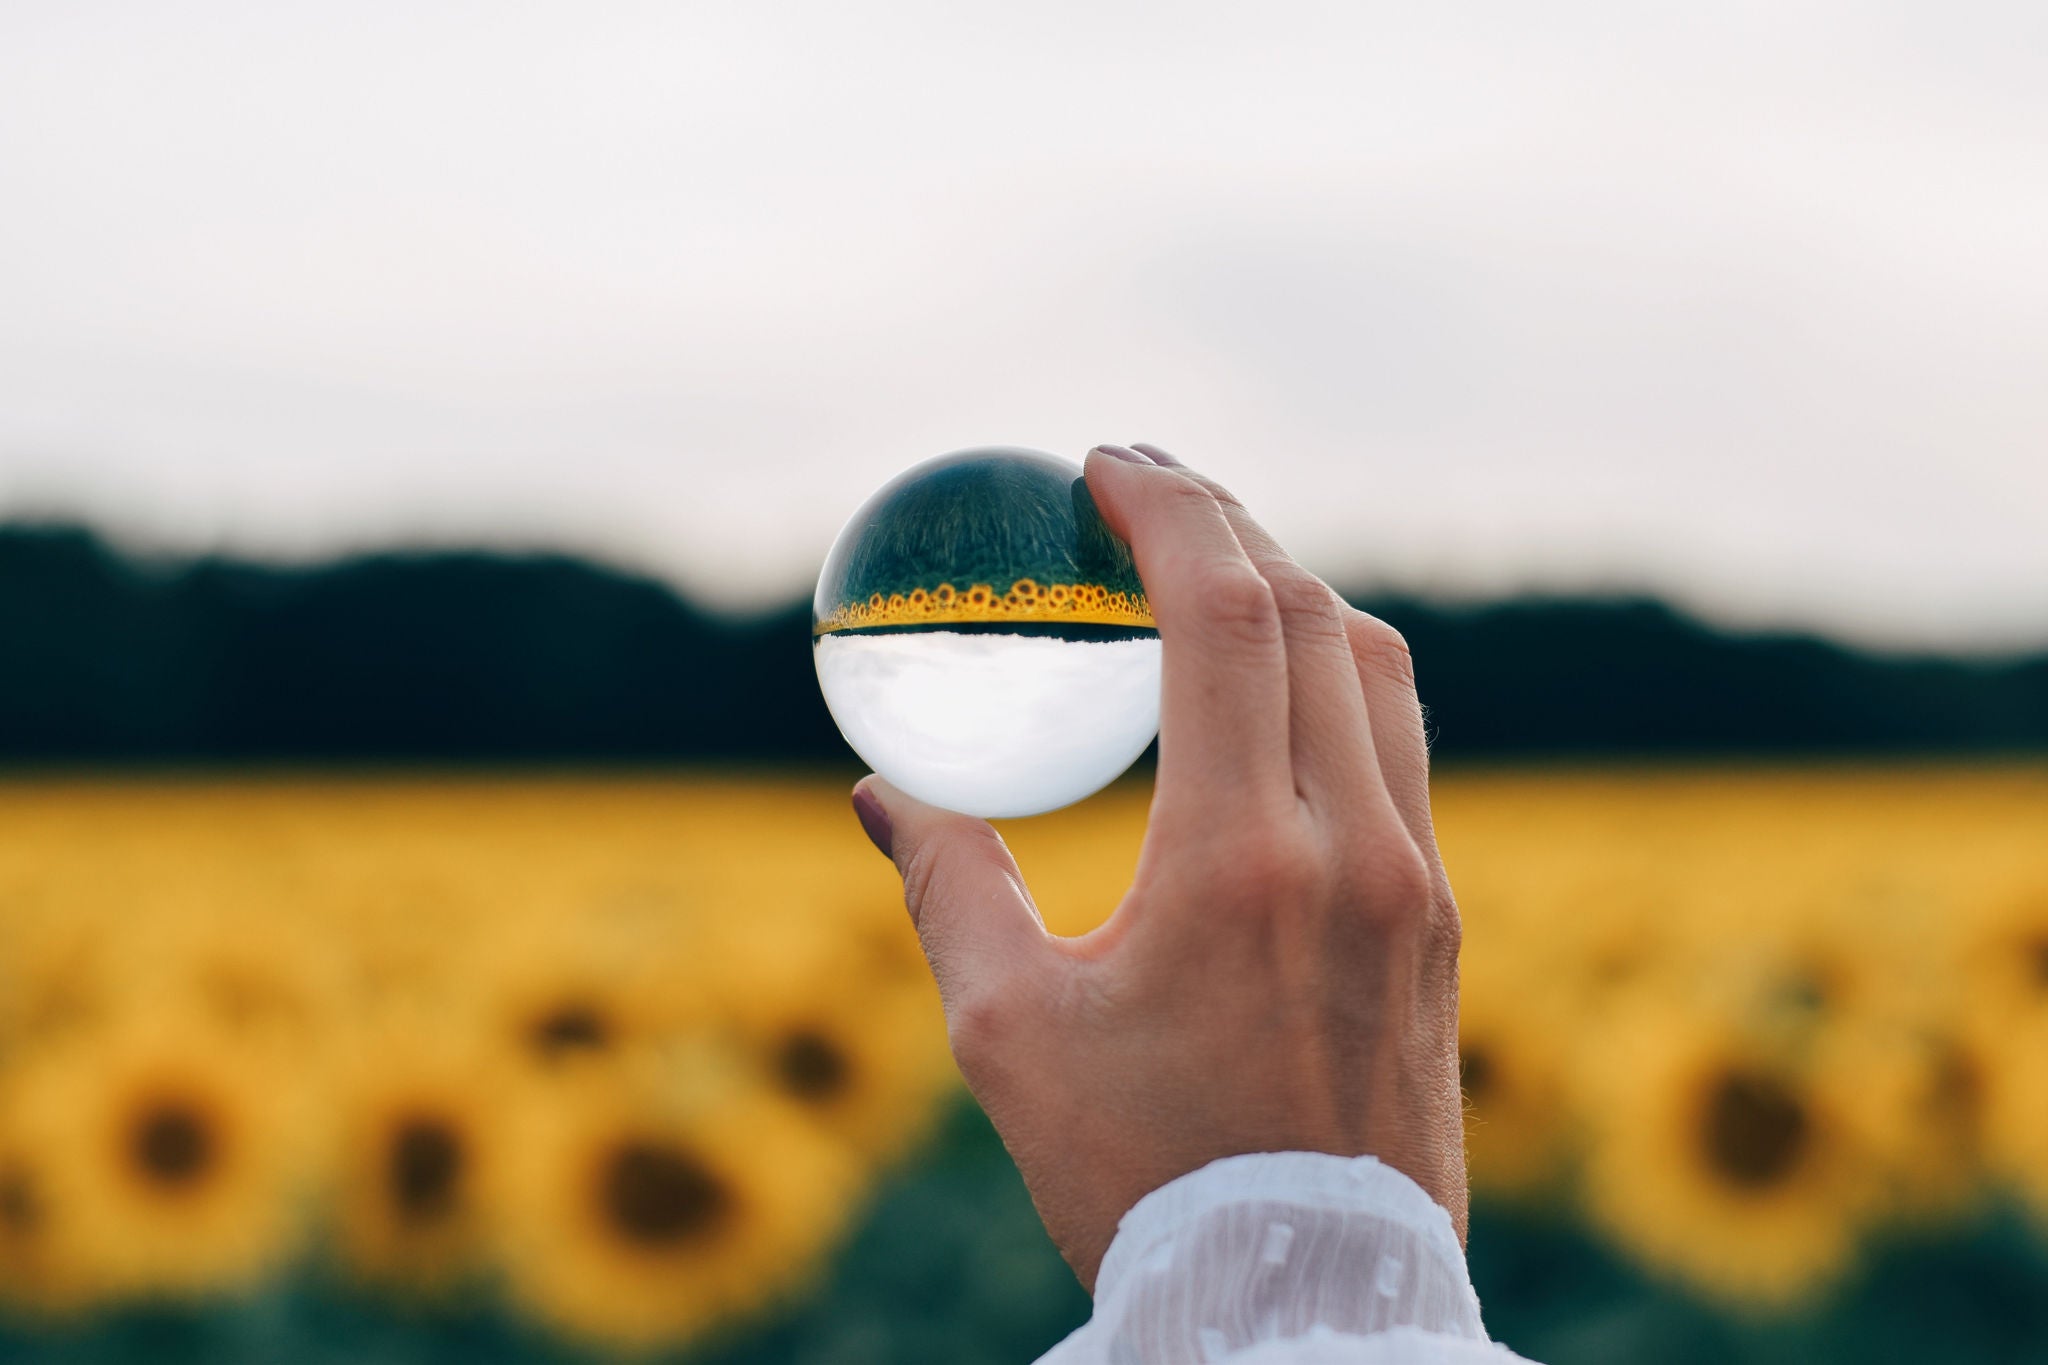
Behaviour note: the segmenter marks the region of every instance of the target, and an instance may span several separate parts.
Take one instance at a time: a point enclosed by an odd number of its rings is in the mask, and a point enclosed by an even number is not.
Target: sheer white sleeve
[[[1447,1213],[1409,1178],[1373,1158],[1295,1152],[1228,1157],[1182,1177],[1141,1199],[1125,1216],[1099,1270],[1093,1318],[1041,1359],[1040,1365],[1285,1365],[1501,1365],[1521,1359],[1487,1339],[1463,1254]]]

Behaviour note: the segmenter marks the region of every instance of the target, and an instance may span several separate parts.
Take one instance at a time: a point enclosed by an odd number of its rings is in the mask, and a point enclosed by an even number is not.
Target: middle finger
[[[1212,494],[1248,558],[1270,586],[1281,616],[1287,659],[1291,766],[1298,791],[1314,810],[1347,822],[1363,817],[1397,818],[1375,750],[1372,729],[1340,601],[1327,585],[1299,565],[1224,486],[1190,469],[1156,446],[1141,444],[1133,448],[1191,478]]]

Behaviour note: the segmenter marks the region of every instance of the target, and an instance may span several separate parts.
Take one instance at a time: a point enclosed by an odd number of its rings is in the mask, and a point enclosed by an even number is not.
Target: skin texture
[[[921,805],[872,776],[854,789],[856,813],[902,874],[907,905],[942,994],[955,1059],[1020,1169],[1045,1226],[1087,1288],[1124,1212],[1149,1191],[1227,1154],[1296,1150],[1373,1155],[1407,1174],[1449,1211],[1462,1241],[1468,1205],[1456,1039],[1459,918],[1430,823],[1426,741],[1407,647],[1388,625],[1352,609],[1283,552],[1227,491],[1150,446],[1091,450],[1085,476],[1106,522],[1131,545],[1165,644],[1156,793],[1133,883],[1103,926],[1076,939],[1049,935],[1000,836],[986,823]]]

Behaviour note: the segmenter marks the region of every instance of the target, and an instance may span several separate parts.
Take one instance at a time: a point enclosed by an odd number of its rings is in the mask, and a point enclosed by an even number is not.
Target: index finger
[[[1158,804],[1165,815],[1183,813],[1214,819],[1227,807],[1269,809],[1295,798],[1289,752],[1287,668],[1280,617],[1269,586],[1250,561],[1212,494],[1182,474],[1118,447],[1095,447],[1084,467],[1091,494],[1110,529],[1128,543],[1161,635],[1163,654]]]
[[[1374,755],[1386,790],[1410,834],[1427,853],[1435,847],[1429,796],[1429,763],[1428,748],[1412,663],[1402,636],[1385,623],[1338,600],[1364,701]],[[1185,467],[1174,457],[1158,447],[1140,443],[1136,448],[1157,463],[1181,470],[1211,491],[1246,554],[1254,561],[1293,562],[1285,551],[1228,490]]]

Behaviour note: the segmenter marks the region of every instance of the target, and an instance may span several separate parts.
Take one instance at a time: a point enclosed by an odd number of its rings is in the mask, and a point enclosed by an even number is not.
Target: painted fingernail
[[[1132,449],[1123,446],[1104,444],[1093,448],[1105,455],[1125,462],[1143,464],[1152,463],[1145,456]]]
[[[1138,443],[1133,448],[1145,455],[1154,463],[1162,466],[1176,468],[1185,468],[1184,464],[1175,457],[1157,446],[1149,443]]]
[[[853,809],[865,833],[877,849],[886,857],[892,857],[893,827],[890,818],[877,797],[870,790],[858,786],[852,793]]]

